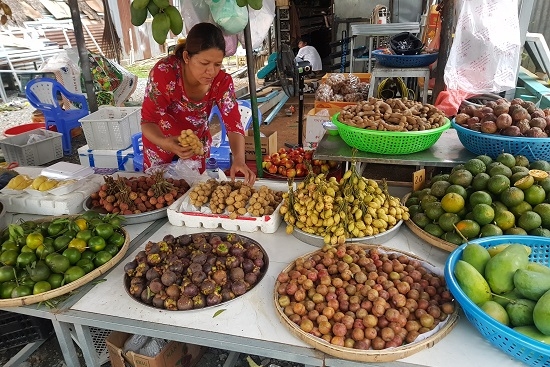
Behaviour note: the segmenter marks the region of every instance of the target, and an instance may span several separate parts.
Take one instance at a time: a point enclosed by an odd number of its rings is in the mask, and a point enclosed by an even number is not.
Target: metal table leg
[[[20,365],[30,357],[42,344],[46,340],[41,340],[26,344],[23,348],[21,348],[19,352],[10,359],[7,363],[2,366],[7,367],[15,367]]]
[[[61,323],[54,319],[52,321],[57,338],[67,367],[81,367],[70,331],[69,324],[65,323]]]

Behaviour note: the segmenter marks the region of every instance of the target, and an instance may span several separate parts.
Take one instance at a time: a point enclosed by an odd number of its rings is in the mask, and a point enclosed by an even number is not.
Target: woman
[[[222,62],[225,55],[225,41],[221,30],[215,25],[208,23],[198,23],[190,30],[185,42],[177,46],[174,55],[170,55],[157,62],[150,73],[142,109],[142,119],[141,123],[144,161],[144,168],[171,162],[176,157],[195,160],[201,162],[201,171],[205,170],[205,158],[209,156],[210,147],[212,139],[208,124],[208,120],[213,104],[217,105],[223,117],[232,154],[231,179],[239,172],[243,174],[245,183],[252,185],[257,177],[245,163],[245,140],[232,79],[230,75],[221,70]],[[178,141],[181,131],[191,129],[204,144],[204,155],[195,155],[190,146],[181,146]]]

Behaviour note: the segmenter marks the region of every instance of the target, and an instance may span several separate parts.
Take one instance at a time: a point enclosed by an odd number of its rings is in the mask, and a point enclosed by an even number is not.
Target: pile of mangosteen
[[[130,295],[148,305],[169,310],[188,310],[217,305],[244,294],[260,281],[267,270],[268,260],[263,250],[258,243],[247,237],[231,233],[210,232],[183,235],[176,237],[167,234],[160,242],[148,242],[143,250],[137,253],[134,259],[125,265],[125,284]]]

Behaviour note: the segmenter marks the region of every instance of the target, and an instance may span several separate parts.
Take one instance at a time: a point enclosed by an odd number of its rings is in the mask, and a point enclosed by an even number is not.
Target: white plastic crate
[[[131,144],[131,139],[133,135],[141,131],[140,127],[141,115],[141,107],[105,107],[79,120],[83,129],[89,149],[114,150],[118,150],[128,148]]]
[[[63,157],[62,134],[57,132],[43,129],[36,129],[30,131],[0,140],[0,148],[3,153],[5,161],[10,162],[16,162],[21,166],[38,166]],[[29,143],[29,139],[33,135],[38,135],[40,139]]]

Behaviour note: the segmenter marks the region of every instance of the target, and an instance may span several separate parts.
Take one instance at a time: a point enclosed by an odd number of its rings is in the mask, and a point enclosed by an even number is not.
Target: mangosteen
[[[233,299],[235,298],[235,294],[232,292],[230,288],[223,288],[221,291],[222,300],[224,301],[228,301]]]
[[[205,263],[202,267],[202,271],[206,274],[210,274],[213,271],[214,267],[209,263]]]
[[[191,297],[187,296],[184,295],[179,298],[177,302],[177,306],[178,310],[189,310],[193,308],[193,301]]]
[[[183,269],[187,269],[190,265],[191,264],[191,260],[189,258],[183,257],[185,258],[180,258],[179,262],[180,261],[181,262]]]
[[[211,265],[215,265],[217,258],[214,254],[211,253],[207,255],[207,259],[206,263],[210,264]]]
[[[215,291],[217,286],[215,282],[211,279],[206,279],[201,283],[200,288],[202,294],[206,295],[210,294]]]
[[[162,284],[166,286],[167,287],[175,283],[177,277],[175,273],[171,271],[167,270],[169,271],[166,271],[162,274],[161,279]]]
[[[225,262],[226,267],[230,269],[241,266],[241,262],[238,257],[234,256],[228,256]]]
[[[165,255],[164,260],[165,263],[169,265],[175,261],[179,260],[179,257],[176,255],[172,253]]]
[[[239,296],[245,293],[248,287],[248,286],[244,280],[237,280],[231,284],[231,291],[236,295],[234,296]]]
[[[176,242],[178,245],[185,246],[189,245],[192,241],[192,239],[190,235],[181,235],[177,237]]]
[[[203,252],[207,254],[211,252],[212,252],[213,246],[207,242],[205,241],[201,243],[197,243],[195,247],[196,247],[196,249]]]
[[[148,281],[152,281],[152,280],[160,277],[161,276],[157,268],[156,267],[152,267],[146,272],[145,276]]]
[[[161,260],[161,255],[158,253],[152,253],[147,255],[147,263],[152,266],[154,266],[160,263],[162,259]]]
[[[206,238],[205,234],[201,233],[196,233],[191,235],[191,239],[192,241],[195,245],[198,244],[205,242],[206,242]]]
[[[183,272],[184,268],[181,260],[178,259],[178,260],[172,262],[168,267],[169,270],[177,274],[181,274]]]
[[[177,310],[177,304],[176,300],[170,297],[169,297],[164,300],[164,308],[168,310]]]
[[[187,272],[190,276],[191,275],[198,272],[202,272],[202,265],[198,263],[192,262],[188,267]]]
[[[189,251],[187,247],[177,247],[176,249],[175,247],[174,253],[177,257],[181,259],[182,258],[186,258],[189,253]]]
[[[134,275],[136,277],[143,277],[150,268],[150,267],[147,263],[143,262],[141,263],[139,263],[135,270]]]
[[[242,263],[241,265],[245,273],[248,273],[253,271],[255,266],[253,260],[246,258],[245,258]]]
[[[197,285],[193,283],[188,283],[190,284],[186,284],[183,289],[183,294],[187,296],[192,297],[196,296],[199,292],[200,291],[198,286]]]
[[[180,288],[178,285],[174,284],[173,284],[166,288],[166,294],[170,297],[174,299],[178,299],[180,295]]]
[[[205,296],[199,293],[200,294],[198,294],[192,298],[194,308],[201,308],[205,307]]]
[[[257,283],[257,274],[253,272],[252,272],[245,274],[244,279],[245,282],[252,286]]]
[[[255,245],[252,245],[247,248],[245,256],[250,259],[254,260],[258,258],[263,259],[263,253],[259,247]]]
[[[194,273],[193,273],[191,278],[192,282],[198,285],[202,283],[207,277],[207,275],[202,271]]]
[[[245,250],[241,243],[234,243],[229,250],[229,252],[231,255],[238,256],[243,256],[245,251]]]
[[[127,275],[131,277],[134,276],[136,267],[138,266],[138,262],[135,260],[132,261],[127,263],[126,263],[124,267],[124,271]]]
[[[160,293],[165,288],[160,279],[161,278],[155,278],[157,279],[153,279],[149,284],[150,291],[156,294]]]
[[[160,251],[160,247],[158,243],[152,242],[151,241],[146,244],[146,250],[147,254],[158,254]]]
[[[216,261],[214,265],[215,265],[217,269],[225,269],[226,267],[226,257],[221,257],[221,256],[216,258]]]
[[[198,264],[202,265],[206,262],[207,258],[207,256],[204,252],[200,251],[194,251],[191,257],[191,261],[194,263],[198,263]]]
[[[169,234],[168,234],[163,237],[163,241],[169,244],[173,244],[175,240],[175,237],[173,235]]]
[[[144,250],[140,251],[136,254],[135,259],[138,263],[142,263],[146,262],[147,256],[147,254]]]
[[[143,302],[147,304],[151,304],[154,296],[154,294],[147,286],[142,292],[140,297],[142,301]]]
[[[134,285],[143,284],[145,283],[145,280],[141,277],[132,277],[130,281],[130,285]]]
[[[259,268],[261,268],[264,266],[264,262],[263,259],[259,258],[257,258],[253,260],[255,266]]]
[[[206,304],[209,306],[217,305],[217,304],[221,303],[223,299],[222,298],[221,294],[217,292],[213,292],[213,293],[207,295],[206,300]]]
[[[130,294],[137,298],[139,298],[144,289],[146,289],[145,285],[142,281],[141,283],[132,284],[129,289]]]
[[[213,273],[211,277],[214,282],[219,285],[224,285],[227,281],[227,274],[225,270],[218,269]]]
[[[218,235],[211,235],[208,242],[213,246],[215,246],[222,242],[222,240],[220,236]]]
[[[225,239],[225,240],[233,244],[239,242],[240,240],[240,236],[238,234],[232,233],[228,233]]]
[[[153,306],[159,308],[163,308],[164,306],[164,298],[166,297],[162,297],[160,294],[156,294],[153,298],[152,302]]]
[[[229,253],[229,249],[225,243],[224,242],[220,242],[214,247],[213,252],[219,256],[225,256]]]
[[[164,241],[159,241],[158,244],[160,249],[160,253],[166,253],[170,251],[170,247],[168,243]]]
[[[244,279],[244,274],[245,274],[243,269],[239,267],[235,268],[232,268],[230,271],[230,277],[232,281],[240,280]]]

